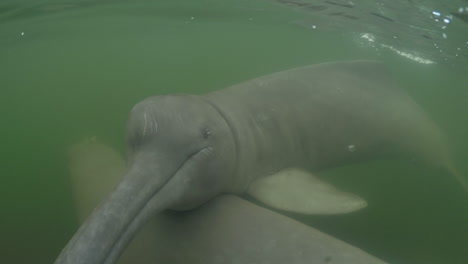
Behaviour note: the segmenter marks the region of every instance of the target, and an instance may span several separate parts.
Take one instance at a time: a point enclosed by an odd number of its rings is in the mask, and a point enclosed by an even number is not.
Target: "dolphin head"
[[[200,97],[188,95],[167,95],[148,98],[137,104],[131,111],[127,126],[127,170],[121,181],[101,205],[97,207],[66,246],[55,263],[91,264],[104,263],[114,263],[130,241],[133,236],[151,215],[166,209],[187,210],[197,207],[218,194],[228,190],[233,183],[236,154],[234,139],[228,124],[215,107]]]
[[[141,178],[142,183],[150,185],[157,192],[165,188],[169,188],[171,194],[167,205],[169,209],[184,210],[193,209],[225,189],[227,183],[232,179],[235,162],[235,149],[234,140],[230,129],[224,118],[213,106],[197,96],[183,95],[170,95],[149,98],[136,105],[131,112],[127,127],[127,145],[128,177]]]

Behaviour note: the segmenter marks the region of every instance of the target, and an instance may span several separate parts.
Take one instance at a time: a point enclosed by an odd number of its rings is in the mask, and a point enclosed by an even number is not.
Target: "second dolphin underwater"
[[[312,214],[333,214],[350,212],[364,207],[367,203],[358,196],[340,191],[318,179],[313,173],[349,163],[395,155],[405,154],[447,169],[466,187],[466,182],[456,171],[441,131],[409,96],[392,82],[382,64],[368,61],[355,61],[313,65],[271,74],[215,92],[200,96],[188,95],[167,95],[148,98],[139,103],[132,109],[127,127],[127,172],[116,188],[84,223],[59,256],[55,263],[114,263],[137,231],[151,216],[166,209],[183,210],[193,209],[222,193],[248,193],[266,204],[280,209]]]

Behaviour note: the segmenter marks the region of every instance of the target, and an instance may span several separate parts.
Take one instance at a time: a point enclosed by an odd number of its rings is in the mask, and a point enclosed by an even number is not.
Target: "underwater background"
[[[384,61],[395,78],[445,131],[460,171],[468,179],[468,1],[380,0],[290,0],[138,0],[134,1],[88,0],[1,0],[0,5],[0,180],[0,263],[52,263],[78,226],[74,209],[68,175],[67,150],[72,144],[92,136],[124,153],[125,124],[130,107],[145,97],[170,93],[205,93],[266,74],[299,66],[337,60],[368,59]],[[357,193],[369,202],[369,207],[356,213],[338,216],[290,216],[344,241],[390,263],[468,264],[468,196],[448,173],[406,159],[374,161],[330,170],[321,175],[341,188]]]

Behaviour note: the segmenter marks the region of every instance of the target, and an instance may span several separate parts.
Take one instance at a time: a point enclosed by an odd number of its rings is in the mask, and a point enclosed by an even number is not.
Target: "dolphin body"
[[[137,234],[118,261],[119,264],[138,264],[161,263],[185,264],[246,263],[259,263],[282,264],[286,263],[303,264],[317,263],[354,264],[384,264],[384,262],[373,257],[359,249],[294,220],[246,201],[236,196],[225,194],[214,198],[196,210],[180,213],[164,212],[151,218]],[[76,209],[80,222],[83,222],[93,209],[111,190],[125,172],[125,161],[117,151],[99,142],[94,137],[73,145],[68,151],[70,174]]]
[[[264,76],[218,91],[199,96],[191,95],[170,95],[151,97],[137,104],[131,111],[127,126],[127,171],[117,187],[83,224],[59,256],[55,263],[91,264],[115,262],[134,235],[151,216],[166,209],[187,210],[196,208],[222,193],[248,193],[266,204],[280,209],[303,213],[332,214],[351,212],[366,207],[366,202],[358,196],[340,191],[314,176],[314,172],[355,162],[404,153],[449,170],[466,186],[464,179],[454,169],[442,132],[407,94],[393,83],[381,63],[364,61],[321,64],[297,68]]]

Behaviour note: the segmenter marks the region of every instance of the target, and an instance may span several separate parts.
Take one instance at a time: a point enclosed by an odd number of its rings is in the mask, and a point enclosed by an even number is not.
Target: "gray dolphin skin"
[[[270,206],[301,213],[333,214],[350,212],[366,207],[366,202],[358,196],[340,191],[317,178],[313,173],[329,168],[355,162],[395,155],[405,154],[447,169],[466,187],[464,179],[456,172],[442,133],[413,100],[393,83],[380,63],[364,61],[354,61],[313,65],[275,73],[204,95],[167,95],[148,98],[137,104],[131,111],[127,126],[127,170],[119,184],[83,224],[61,253],[56,262],[79,264],[115,263],[133,236],[150,217],[166,209],[183,210],[193,209],[224,193],[247,193]]]
[[[317,263],[354,264],[384,264],[384,262],[369,255],[361,250],[287,217],[255,205],[236,196],[224,194],[214,198],[198,209],[183,213],[163,212],[149,219],[125,250],[117,263],[122,264],[138,264],[161,263],[185,264],[246,263],[259,263],[282,264],[286,263],[303,264]],[[69,150],[69,167],[76,208],[80,222],[83,222],[93,209],[111,190],[125,172],[125,162],[119,153],[93,137],[73,145]]]

